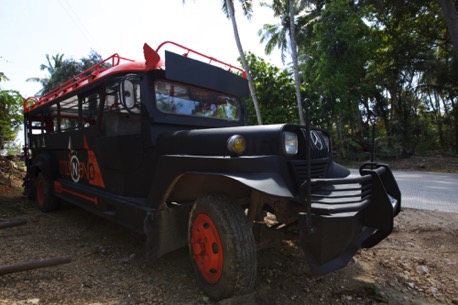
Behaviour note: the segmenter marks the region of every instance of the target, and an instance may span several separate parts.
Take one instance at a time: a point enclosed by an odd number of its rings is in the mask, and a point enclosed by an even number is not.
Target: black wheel
[[[189,235],[188,239],[191,258],[194,269],[197,275],[198,281],[205,293],[215,300],[223,299],[231,296],[248,292],[254,288],[257,267],[256,254],[256,246],[251,227],[241,207],[222,194],[210,194],[199,198],[192,209],[189,224]]]
[[[43,212],[47,212],[55,210],[60,207],[60,200],[56,197],[55,197],[53,193],[53,189],[50,181],[44,177],[42,173],[39,173],[36,180],[36,199],[38,204],[38,208]]]

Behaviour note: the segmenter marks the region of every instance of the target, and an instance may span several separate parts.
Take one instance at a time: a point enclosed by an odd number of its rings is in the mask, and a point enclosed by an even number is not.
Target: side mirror
[[[121,103],[126,110],[130,112],[136,107],[138,106],[139,102],[139,98],[137,90],[138,85],[142,79],[138,75],[132,74],[128,74],[121,80],[120,85],[120,97]]]

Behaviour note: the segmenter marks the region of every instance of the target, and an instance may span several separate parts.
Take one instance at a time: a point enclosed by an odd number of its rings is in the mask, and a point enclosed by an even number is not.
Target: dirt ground
[[[70,256],[72,260],[68,264],[16,273],[0,275],[0,305],[38,304],[176,304],[287,304],[345,304],[366,305],[371,304],[414,305],[458,304],[458,213],[446,213],[404,209],[395,221],[395,230],[388,238],[372,249],[361,250],[347,267],[327,275],[318,277],[311,275],[300,250],[293,242],[285,242],[258,252],[258,269],[256,289],[250,295],[236,297],[215,303],[200,291],[195,280],[187,249],[178,250],[163,257],[152,264],[147,264],[144,258],[144,240],[124,228],[69,205],[64,205],[60,210],[50,213],[42,213],[30,202],[22,196],[19,180],[13,177],[11,185],[5,180],[0,180],[0,221],[25,220],[27,224],[0,230],[0,270],[4,265],[36,259],[65,256]],[[421,158],[406,165],[392,165],[396,169],[405,169],[458,172],[458,160],[428,160]],[[456,164],[456,169],[452,170],[450,164]]]

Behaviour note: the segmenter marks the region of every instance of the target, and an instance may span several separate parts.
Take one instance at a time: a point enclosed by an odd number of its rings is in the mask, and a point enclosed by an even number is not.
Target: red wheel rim
[[[199,214],[194,221],[192,225],[191,238],[192,258],[195,262],[200,273],[205,280],[209,283],[216,283],[220,278],[222,274],[224,258],[223,255],[223,250],[221,240],[217,229],[214,223],[208,215],[204,214]]]
[[[44,183],[42,179],[38,179],[37,182],[37,187],[36,185],[37,191],[37,201],[39,206],[42,207],[44,204]]]

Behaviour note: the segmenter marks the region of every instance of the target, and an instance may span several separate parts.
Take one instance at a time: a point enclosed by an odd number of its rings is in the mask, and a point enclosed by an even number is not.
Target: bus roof
[[[63,84],[51,91],[39,97],[30,97],[24,100],[23,109],[25,113],[41,107],[54,101],[59,98],[67,95],[76,90],[84,87],[110,75],[128,72],[139,72],[157,69],[161,69],[165,67],[164,61],[160,57],[158,52],[165,45],[170,44],[186,51],[183,56],[187,57],[191,54],[209,60],[208,64],[216,65],[221,67],[225,67],[228,71],[235,70],[241,72],[242,76],[246,79],[246,74],[244,70],[237,67],[178,44],[170,41],[165,41],[158,46],[156,50],[152,49],[146,42],[143,47],[144,51],[145,61],[143,62],[137,61],[120,56],[116,53],[107,58],[81,73],[75,76]]]

